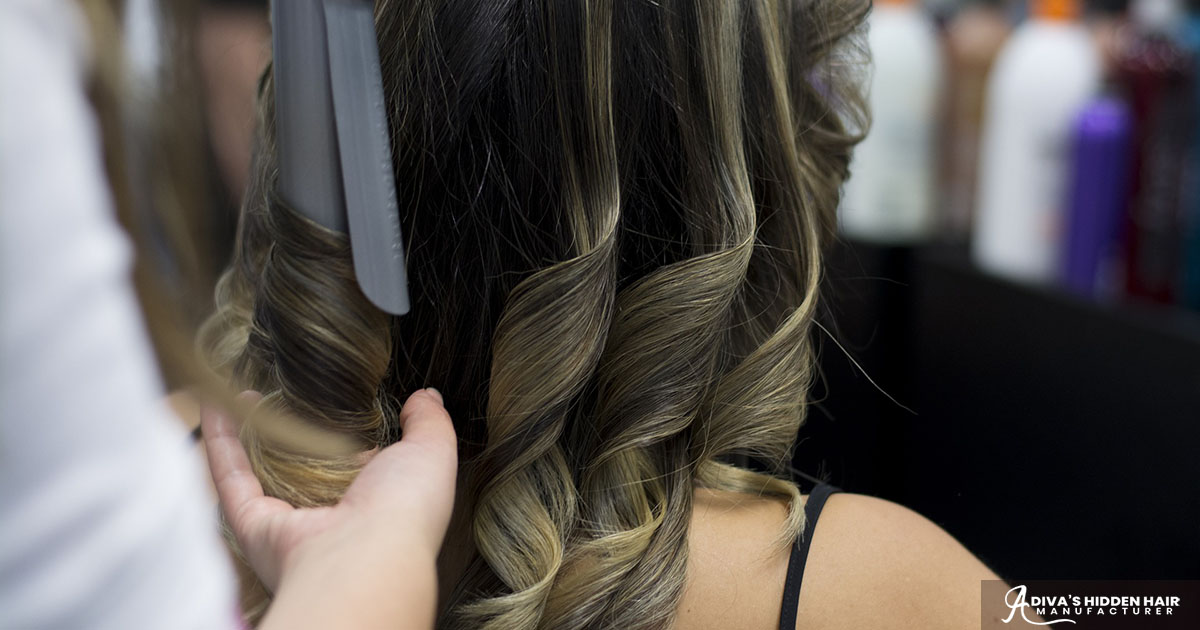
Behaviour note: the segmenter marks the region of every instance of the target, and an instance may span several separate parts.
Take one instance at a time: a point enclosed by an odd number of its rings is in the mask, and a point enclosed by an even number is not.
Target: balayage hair
[[[277,196],[270,71],[263,79],[256,170],[243,214],[235,260],[217,287],[218,308],[200,335],[207,357],[239,387],[261,390],[266,403],[297,418],[295,428],[246,424],[242,437],[267,492],[301,507],[334,503],[362,463],[352,452],[396,441],[399,400],[414,389],[433,384],[443,392],[462,444],[463,497],[477,555],[447,602],[438,627],[503,629],[580,628],[670,628],[684,586],[694,489],[711,488],[778,497],[791,505],[780,543],[791,544],[804,521],[799,492],[786,473],[814,371],[811,337],[823,249],[834,233],[835,213],[853,147],[864,130],[861,32],[869,0],[377,0],[376,14],[402,224],[407,242],[412,313],[395,319],[372,307],[355,285],[347,239],[300,216]],[[283,437],[300,428],[330,438],[328,449],[299,448]],[[735,454],[764,463],[765,473],[729,464]],[[247,608],[260,611],[267,595],[259,588]]]

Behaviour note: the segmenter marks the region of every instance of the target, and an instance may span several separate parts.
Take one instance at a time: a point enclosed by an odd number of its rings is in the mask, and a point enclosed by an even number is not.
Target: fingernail
[[[243,403],[255,404],[263,398],[263,396],[260,392],[253,390],[244,390],[236,396],[236,400]]]
[[[436,388],[428,387],[424,390],[429,393],[436,399],[439,404],[444,404],[443,396],[441,394]]]

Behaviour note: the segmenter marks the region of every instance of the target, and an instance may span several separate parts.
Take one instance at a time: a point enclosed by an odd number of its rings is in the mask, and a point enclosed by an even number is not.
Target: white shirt
[[[180,424],[170,416],[130,279],[131,249],[112,212],[95,120],[82,86],[87,61],[86,30],[74,2],[67,0],[3,0],[0,4],[0,628],[218,629],[236,627],[234,582],[205,491],[200,463]]]

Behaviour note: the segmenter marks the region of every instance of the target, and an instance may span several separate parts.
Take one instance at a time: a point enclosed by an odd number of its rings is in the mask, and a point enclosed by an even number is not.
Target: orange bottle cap
[[[1032,13],[1036,18],[1055,20],[1073,20],[1079,17],[1081,13],[1081,4],[1080,0],[1031,0],[1031,7]]]

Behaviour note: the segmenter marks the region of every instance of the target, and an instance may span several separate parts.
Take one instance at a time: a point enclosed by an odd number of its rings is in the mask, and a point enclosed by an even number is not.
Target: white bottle
[[[935,157],[936,129],[942,82],[942,60],[935,24],[913,0],[883,0],[878,2],[870,19],[868,40],[874,65],[869,100],[873,118],[871,132],[856,150],[839,215],[842,232],[856,239],[885,243],[903,243],[923,240],[931,237],[936,225],[936,203],[934,197],[937,161]]]
[[[1033,17],[1018,29],[998,57],[990,82],[980,162],[981,175],[972,253],[977,265],[990,272],[1026,282],[1047,283],[1055,279],[1060,257],[1072,126],[1077,115],[1100,88],[1103,62],[1089,32],[1079,21],[1079,0],[1033,0]]]

